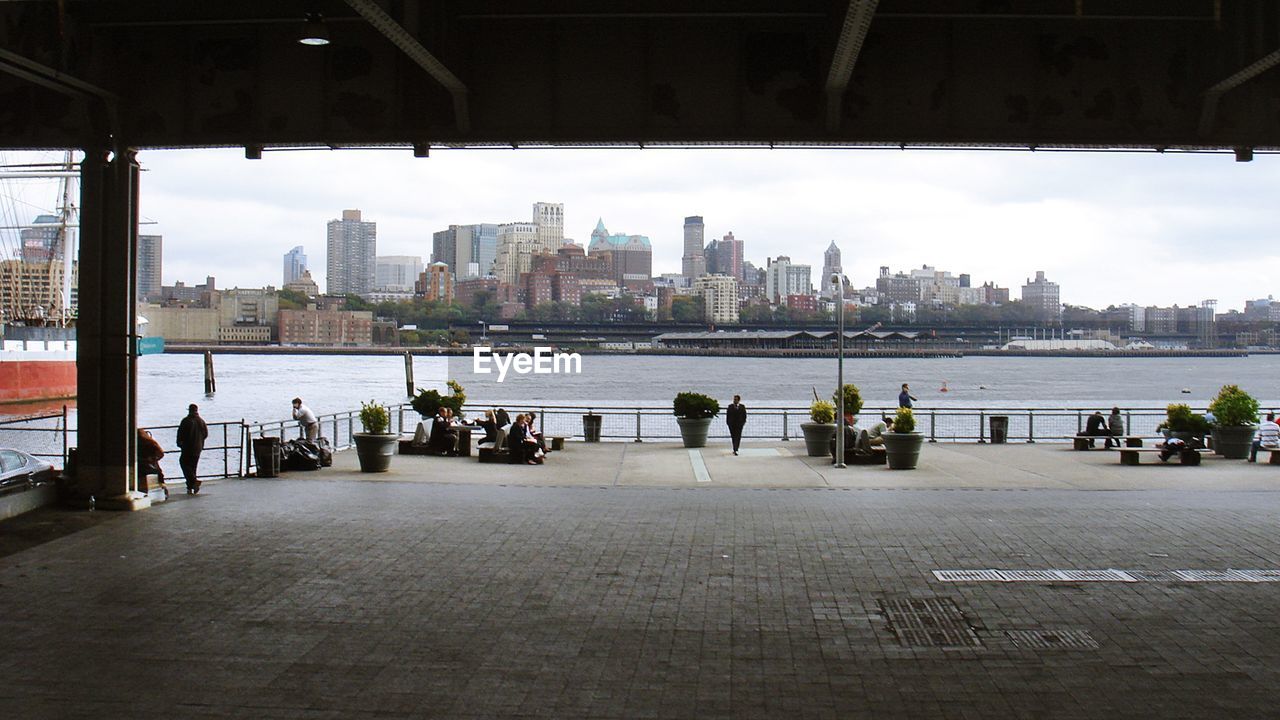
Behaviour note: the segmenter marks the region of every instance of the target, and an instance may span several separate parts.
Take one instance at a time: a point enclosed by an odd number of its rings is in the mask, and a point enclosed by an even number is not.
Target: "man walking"
[[[901,391],[898,397],[898,404],[900,408],[913,408],[912,402],[918,399],[910,394],[908,383],[903,383],[901,387]]]
[[[187,416],[183,418],[178,428],[176,441],[180,451],[179,463],[185,479],[188,494],[194,495],[199,493],[201,483],[198,479],[198,461],[208,434],[207,425],[198,413],[198,408],[197,404],[190,404]]]
[[[305,406],[300,398],[295,397],[292,401],[292,418],[298,421],[302,431],[303,436],[309,441],[314,442],[318,441],[319,425],[318,420],[315,414],[306,406]]]
[[[747,414],[745,406],[741,403],[741,399],[739,395],[733,395],[733,402],[726,408],[726,418],[732,441],[733,454],[738,456],[743,429],[745,425]]]

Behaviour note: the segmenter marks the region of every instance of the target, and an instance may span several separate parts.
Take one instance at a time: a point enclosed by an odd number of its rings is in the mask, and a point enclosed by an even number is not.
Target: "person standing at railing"
[[[913,408],[912,402],[918,400],[918,399],[910,394],[908,383],[903,383],[901,387],[901,391],[898,397],[898,403],[900,408]]]
[[[302,435],[308,440],[312,442],[317,442],[319,435],[319,422],[314,412],[304,405],[300,398],[295,397],[292,401],[292,418],[298,421],[301,429]]]
[[[744,426],[747,419],[747,410],[742,403],[740,395],[734,395],[732,403],[726,407],[726,421],[731,435],[733,454],[738,455]]]
[[[188,494],[194,495],[199,493],[201,483],[198,478],[198,468],[199,458],[208,435],[207,425],[198,412],[197,404],[190,404],[187,416],[183,418],[178,428],[177,435],[177,444],[180,449],[179,463],[185,478]]]

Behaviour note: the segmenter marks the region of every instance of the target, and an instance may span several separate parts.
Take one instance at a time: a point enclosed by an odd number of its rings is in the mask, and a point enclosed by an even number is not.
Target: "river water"
[[[922,408],[1058,408],[1161,407],[1173,401],[1206,406],[1222,384],[1236,383],[1260,399],[1265,407],[1280,407],[1280,355],[1257,355],[1243,358],[1096,358],[986,357],[908,359],[850,359],[845,361],[845,380],[858,385],[868,406],[895,406],[900,384],[907,381]],[[808,359],[609,356],[583,355],[581,375],[507,375],[506,379],[472,372],[471,358],[415,357],[416,386],[444,389],[444,381],[452,376],[463,385],[470,400],[516,407],[559,404],[602,407],[669,406],[675,393],[685,390],[704,392],[726,404],[736,392],[748,406],[808,406],[816,386],[820,395],[829,396],[836,383],[836,362],[831,359]],[[389,405],[405,401],[404,360],[398,356],[214,355],[218,393],[204,396],[201,355],[164,354],[139,358],[139,422],[146,426],[176,424],[190,402],[200,403],[202,415],[212,421],[270,421],[288,418],[291,398],[301,396],[318,415],[355,409],[370,398]]]

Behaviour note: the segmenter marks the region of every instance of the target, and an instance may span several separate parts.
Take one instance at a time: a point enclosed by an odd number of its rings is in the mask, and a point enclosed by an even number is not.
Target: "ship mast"
[[[64,175],[61,179],[62,200],[59,215],[59,224],[57,242],[61,250],[62,277],[61,292],[57,299],[58,321],[64,328],[70,324],[71,292],[74,252],[72,236],[68,229],[73,209],[71,202],[71,175]],[[69,150],[64,154],[64,169],[70,172],[73,168],[73,152]],[[51,259],[51,265],[57,261]]]

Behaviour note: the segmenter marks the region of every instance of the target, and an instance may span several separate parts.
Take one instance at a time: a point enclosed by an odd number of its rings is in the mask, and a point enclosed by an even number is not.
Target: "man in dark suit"
[[[732,403],[726,408],[726,419],[732,439],[733,455],[738,455],[743,430],[747,416],[747,411],[745,407],[742,403],[739,395],[734,395]]]
[[[188,494],[198,494],[202,483],[198,478],[198,467],[199,459],[208,435],[207,426],[199,414],[197,405],[191,403],[188,415],[181,421],[178,429],[176,442],[180,449],[179,463],[185,478]]]

